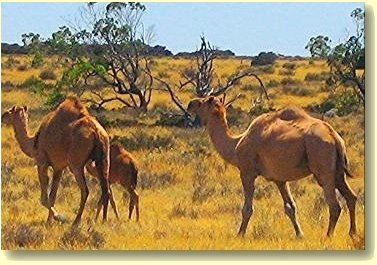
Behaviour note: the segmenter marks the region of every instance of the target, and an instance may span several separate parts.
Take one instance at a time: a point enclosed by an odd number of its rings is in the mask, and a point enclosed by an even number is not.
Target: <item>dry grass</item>
[[[328,209],[323,199],[322,190],[311,177],[292,183],[292,191],[298,207],[298,213],[305,235],[304,239],[296,240],[292,226],[284,213],[281,199],[275,186],[262,178],[257,179],[255,197],[255,211],[244,239],[235,237],[240,221],[243,198],[241,185],[237,170],[224,162],[215,151],[205,129],[187,129],[155,125],[161,114],[156,109],[174,109],[167,94],[161,91],[154,94],[150,113],[143,115],[131,110],[111,110],[116,104],[107,106],[108,110],[103,114],[109,122],[107,128],[111,136],[117,136],[139,161],[141,169],[139,180],[139,191],[141,198],[141,217],[139,223],[127,220],[128,195],[119,185],[112,188],[118,201],[121,217],[119,222],[110,211],[110,222],[93,224],[95,204],[99,194],[99,186],[96,180],[90,179],[88,183],[90,194],[83,218],[83,223],[79,229],[72,229],[70,225],[79,206],[79,190],[71,173],[65,172],[58,194],[56,208],[68,218],[69,223],[55,224],[51,227],[44,225],[48,214],[39,202],[39,187],[36,169],[33,162],[22,153],[16,142],[11,128],[2,126],[2,249],[197,249],[364,249],[364,115],[362,111],[343,117],[329,118],[328,122],[340,132],[346,141],[351,169],[358,179],[348,179],[359,198],[357,206],[358,237],[353,241],[348,235],[348,212],[342,199],[343,210],[332,240],[325,237],[328,219]],[[265,84],[274,79],[274,84],[269,91],[277,108],[293,103],[304,107],[311,104],[319,103],[327,96],[327,92],[321,92],[322,82],[305,82],[307,73],[322,73],[326,68],[324,62],[294,61],[295,66],[287,66],[288,61],[278,61],[273,72],[260,72]],[[14,104],[30,106],[30,132],[35,133],[42,117],[46,112],[41,106],[43,100],[26,89],[15,89],[2,91],[2,106],[3,110]],[[17,66],[28,62],[28,57],[17,57],[17,64],[2,69],[2,83],[7,81],[19,85],[31,76],[37,77],[44,68],[17,70]],[[180,80],[177,72],[186,68],[192,62],[187,59],[160,58],[156,60],[156,72],[164,72],[172,83]],[[294,75],[288,77],[300,81],[300,86],[310,91],[310,96],[284,95],[280,81],[287,77],[278,73],[287,68],[294,68]],[[245,66],[249,62],[236,59],[223,59],[216,62],[218,78],[225,79],[231,73]],[[238,132],[246,128],[252,118],[245,113],[232,118],[233,131]],[[238,110],[249,110],[251,100],[257,93],[244,92],[245,96],[236,102],[233,107]],[[186,103],[194,95],[189,91],[183,91],[179,95]],[[239,86],[256,85],[255,80],[245,80]],[[5,65],[10,56],[3,56],[2,61]],[[53,70],[59,77],[59,69]]]

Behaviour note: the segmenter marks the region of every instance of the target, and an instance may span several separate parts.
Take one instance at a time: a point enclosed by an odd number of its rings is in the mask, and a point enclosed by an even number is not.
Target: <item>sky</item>
[[[310,38],[319,35],[327,35],[335,44],[344,40],[356,30],[349,14],[357,7],[365,8],[363,3],[343,3],[339,2],[327,3],[296,3],[254,3],[250,2],[236,3],[156,3],[146,2],[146,9],[143,19],[145,26],[154,26],[155,37],[152,44],[165,46],[174,53],[185,51],[194,51],[200,46],[200,37],[203,33],[207,40],[220,49],[230,49],[238,55],[256,55],[263,51],[270,51],[286,55],[309,55],[308,51],[304,48]],[[61,26],[77,17],[79,7],[86,4],[70,2],[62,3],[50,2],[42,3],[19,3],[1,3],[2,11],[1,42],[21,44],[21,34],[30,32],[39,33],[42,37],[47,38]]]

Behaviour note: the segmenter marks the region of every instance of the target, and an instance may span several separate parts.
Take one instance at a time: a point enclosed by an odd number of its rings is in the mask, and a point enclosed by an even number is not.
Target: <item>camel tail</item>
[[[131,175],[130,184],[131,182],[131,187],[133,187],[135,189],[137,186],[138,170],[137,166],[133,163],[132,164]]]
[[[336,164],[338,174],[336,174],[340,177],[343,177],[345,173],[348,177],[352,178],[356,178],[350,172],[348,168],[348,160],[345,147],[344,142],[340,136],[334,129],[329,126],[333,134],[334,138],[336,142],[337,158],[337,166]]]
[[[99,179],[102,191],[103,215],[103,219],[107,221],[107,208],[110,196],[109,178],[110,158],[109,140],[107,137],[103,137],[99,136],[94,147],[93,152],[93,159],[95,162],[97,168],[100,175],[100,179]]]

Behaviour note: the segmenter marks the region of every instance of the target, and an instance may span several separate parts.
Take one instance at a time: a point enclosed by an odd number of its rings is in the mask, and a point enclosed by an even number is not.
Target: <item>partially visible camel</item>
[[[107,220],[107,210],[109,195],[108,173],[109,169],[109,138],[107,133],[94,117],[91,116],[87,110],[76,97],[68,97],[64,102],[60,104],[56,110],[48,114],[43,120],[37,133],[33,136],[29,136],[27,129],[28,123],[28,111],[27,107],[14,107],[7,111],[2,116],[3,123],[13,126],[16,138],[23,152],[28,156],[34,159],[37,165],[41,192],[41,202],[49,211],[47,222],[60,219],[58,213],[54,207],[57,191],[64,168],[68,167],[74,175],[81,191],[81,197],[80,206],[73,224],[79,224],[89,192],[86,182],[84,172],[84,167],[89,160],[95,161],[96,165],[100,172],[100,180],[102,192],[101,200],[104,208],[103,216],[103,220]],[[48,186],[49,182],[48,171],[48,167],[52,167],[53,171],[53,175],[50,193],[48,195]]]
[[[327,235],[332,236],[341,211],[336,195],[336,188],[345,199],[350,213],[350,229],[348,233],[352,236],[356,234],[355,212],[356,196],[349,186],[345,178],[345,173],[350,176],[346,168],[347,162],[344,142],[337,132],[326,122],[313,118],[300,108],[291,106],[276,112],[264,114],[255,119],[244,133],[236,136],[231,133],[228,127],[226,117],[226,108],[217,98],[209,97],[202,99],[193,99],[188,106],[188,111],[199,116],[201,120],[206,126],[213,144],[223,159],[239,168],[244,192],[244,205],[242,211],[242,221],[238,235],[244,236],[248,223],[253,212],[253,204],[254,182],[257,176],[261,175],[276,183],[282,197],[286,214],[290,219],[294,227],[297,236],[302,237],[303,233],[296,215],[296,207],[287,182],[300,179],[312,173],[323,189],[330,214]]]
[[[117,183],[123,186],[128,191],[130,195],[129,206],[129,219],[131,219],[133,210],[136,206],[136,218],[139,222],[139,196],[136,191],[138,170],[137,163],[133,156],[128,152],[118,143],[112,143],[110,146],[110,158],[109,181],[109,185],[113,184]],[[97,169],[95,163],[91,162],[86,165],[88,173],[98,178],[100,177],[100,173]],[[110,186],[109,186],[110,192],[110,203],[112,207],[117,218],[119,219],[119,215],[114,197]],[[96,219],[98,218],[101,208],[101,198],[98,203],[98,206],[96,215]]]

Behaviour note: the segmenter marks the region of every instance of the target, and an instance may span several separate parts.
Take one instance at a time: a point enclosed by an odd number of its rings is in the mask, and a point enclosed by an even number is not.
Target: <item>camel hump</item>
[[[295,106],[289,106],[277,112],[279,118],[283,120],[287,120],[287,121],[291,120],[295,120],[302,119],[310,117],[302,108]]]
[[[77,96],[68,96],[58,107],[56,111],[58,113],[60,113],[64,115],[74,115],[74,116],[78,115],[80,116],[89,115],[89,113],[86,108]]]

